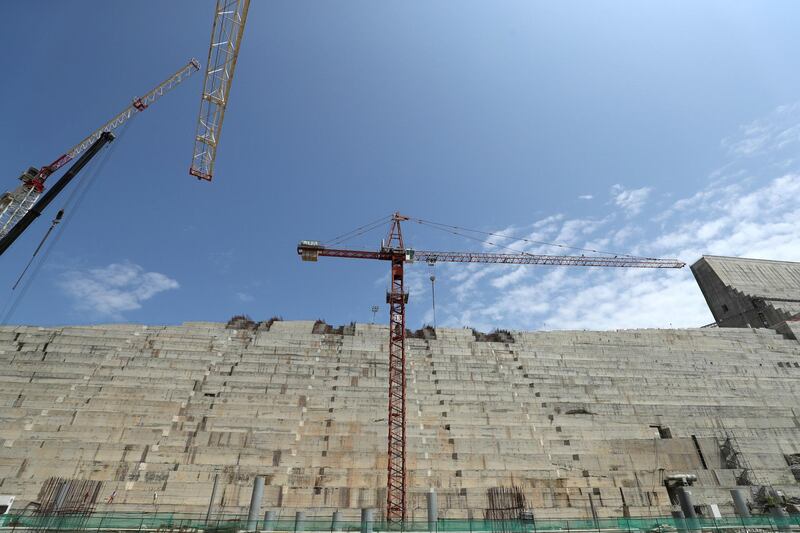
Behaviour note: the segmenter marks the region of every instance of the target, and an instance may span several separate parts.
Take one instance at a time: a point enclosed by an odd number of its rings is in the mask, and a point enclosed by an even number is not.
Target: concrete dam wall
[[[314,322],[275,322],[255,330],[236,330],[217,323],[190,323],[180,326],[117,325],[61,328],[0,327],[0,493],[17,496],[16,509],[38,498],[46,479],[53,477],[102,481],[98,510],[206,512],[215,474],[219,480],[214,505],[218,512],[246,512],[255,475],[265,476],[264,507],[290,517],[297,510],[322,514],[338,509],[355,518],[362,507],[374,507],[379,516],[385,504],[387,425],[387,327],[358,324],[339,333],[314,334]],[[799,472],[790,465],[800,455],[800,344],[768,329],[725,329],[516,332],[498,342],[478,340],[471,330],[438,328],[434,338],[407,339],[409,518],[425,519],[425,492],[437,490],[441,518],[479,517],[487,505],[487,491],[499,487],[519,487],[539,517],[590,516],[590,495],[598,516],[669,514],[675,501],[664,485],[668,475],[693,474],[698,478],[692,489],[697,505],[717,503],[724,513],[734,514],[729,489],[749,484],[769,484],[789,496],[800,496]]]

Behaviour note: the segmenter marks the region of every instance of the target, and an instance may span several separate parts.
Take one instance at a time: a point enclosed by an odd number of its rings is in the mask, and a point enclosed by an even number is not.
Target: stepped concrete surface
[[[187,323],[180,326],[0,327],[0,493],[16,496],[16,510],[37,499],[43,481],[52,476],[103,481],[98,510],[206,512],[215,474],[220,475],[214,512],[247,512],[255,475],[265,476],[263,509],[274,509],[287,518],[299,509],[310,515],[342,510],[344,517],[357,518],[362,507],[383,508],[386,482],[388,329],[384,326],[357,324],[338,333],[319,333],[313,322],[274,322],[251,329],[230,329],[219,323]],[[789,464],[800,455],[800,343],[769,329],[715,328],[672,330],[514,332],[502,342],[478,341],[471,330],[438,328],[434,338],[407,340],[407,397],[409,518],[425,519],[427,491],[437,490],[440,518],[481,517],[489,488],[519,486],[538,517],[590,516],[589,495],[599,516],[668,514],[674,503],[663,482],[673,474],[696,474],[693,490],[696,505],[717,503],[726,514],[734,513],[729,491],[740,483],[770,484],[788,496],[800,496],[800,485]]]
[[[715,256],[702,256],[691,268],[717,324],[724,327],[775,327],[784,322],[800,317],[800,263],[794,262]]]

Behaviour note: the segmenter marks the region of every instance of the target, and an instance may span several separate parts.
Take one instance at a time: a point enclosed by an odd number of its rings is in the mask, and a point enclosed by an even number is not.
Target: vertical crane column
[[[304,261],[316,261],[320,256],[391,261],[390,287],[385,298],[390,307],[388,451],[387,503],[386,518],[389,524],[399,525],[406,518],[406,400],[405,351],[405,305],[408,301],[408,295],[404,289],[403,271],[405,262],[425,261],[432,265],[438,262],[500,264],[525,264],[598,267],[680,268],[686,265],[677,260],[624,256],[620,257],[588,256],[550,256],[516,252],[511,254],[459,252],[417,251],[405,248],[400,224],[410,218],[395,212],[391,218],[391,225],[388,237],[382,244],[379,251],[329,248],[316,241],[301,241],[296,250]],[[457,229],[457,226],[437,225]]]
[[[388,420],[388,447],[387,522],[399,522],[405,519],[406,499],[406,386],[405,363],[405,305],[407,301],[407,294],[404,290],[403,270],[405,257],[404,252],[395,250],[391,262],[391,271],[390,290],[387,294],[387,302],[390,308],[389,347],[389,397]]]

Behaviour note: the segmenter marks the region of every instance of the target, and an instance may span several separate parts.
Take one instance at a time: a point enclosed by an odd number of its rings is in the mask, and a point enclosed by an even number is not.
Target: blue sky
[[[321,2],[255,0],[251,6],[212,184],[187,176],[202,78],[192,78],[136,119],[118,141],[42,267],[8,322],[46,325],[125,321],[155,324],[200,320],[223,321],[240,312],[256,318],[323,319],[336,324],[371,320],[370,305],[383,305],[388,268],[384,263],[327,259],[315,264],[301,263],[294,250],[299,239],[327,239],[397,210],[424,219],[552,242],[679,258],[691,264],[703,253],[800,260],[800,238],[796,229],[800,183],[800,72],[796,67],[800,5],[795,2]],[[7,5],[0,27],[6,47],[0,96],[6,105],[0,159],[4,191],[15,186],[20,170],[48,163],[193,56],[205,64],[214,2],[194,0],[181,2],[26,2]],[[689,272],[441,265],[437,267],[437,318],[440,325],[529,329],[693,326],[712,321]],[[12,301],[10,288],[69,191],[0,260],[0,312]],[[410,327],[431,321],[427,265],[410,267]],[[409,225],[407,243],[421,249],[482,250],[479,243]],[[347,244],[376,249],[382,236],[375,231]],[[508,242],[517,249],[549,253],[559,250]]]

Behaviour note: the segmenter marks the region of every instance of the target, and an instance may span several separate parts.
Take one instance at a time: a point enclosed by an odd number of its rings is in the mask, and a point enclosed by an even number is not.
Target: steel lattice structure
[[[401,222],[410,219],[396,212],[391,219],[391,225],[387,240],[378,252],[324,247],[317,241],[301,241],[297,248],[298,253],[304,261],[317,261],[320,256],[391,261],[390,288],[385,298],[390,307],[389,326],[389,383],[386,520],[391,523],[402,522],[406,516],[406,386],[405,363],[405,306],[409,298],[404,288],[404,264],[422,260],[430,265],[439,262],[505,264],[521,264],[565,266],[644,268],[683,268],[685,263],[672,259],[645,258],[628,256],[560,256],[519,253],[486,253],[421,251],[405,248],[402,235]]]
[[[388,521],[400,521],[405,519],[406,498],[406,399],[405,348],[405,305],[409,297],[404,288],[404,273],[405,251],[400,223],[402,218],[397,214],[393,220],[386,245],[391,257],[390,289],[385,299],[390,308],[389,343],[389,374],[387,490],[386,516]]]
[[[201,64],[195,59],[191,59],[188,63],[143,96],[135,99],[130,105],[51,163],[38,170],[32,168],[21,176],[22,183],[13,191],[7,193],[0,198],[0,237],[4,236],[30,209],[36,202],[44,189],[45,182],[49,176],[85,151],[100,138],[103,132],[112,131],[124,124],[134,115],[144,110],[199,69]]]
[[[458,252],[429,251],[408,249],[404,251],[405,262],[424,262],[431,263],[442,262],[465,263],[506,264],[523,264],[549,266],[617,267],[626,268],[683,268],[685,263],[672,259],[645,258],[624,256],[605,257],[601,256],[584,256],[544,255],[521,253],[510,254],[500,253]],[[301,254],[319,256],[364,259],[391,260],[393,255],[391,250],[371,251],[329,248],[309,243],[314,241],[305,241],[298,248]]]
[[[195,138],[193,154],[189,174],[200,179],[209,181],[213,178],[214,165],[224,117],[250,3],[250,0],[217,0],[206,71]]]

